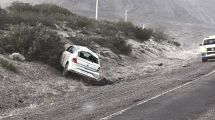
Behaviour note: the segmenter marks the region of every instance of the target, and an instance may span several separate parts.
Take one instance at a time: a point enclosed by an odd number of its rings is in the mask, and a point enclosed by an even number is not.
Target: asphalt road
[[[111,120],[194,120],[201,119],[208,120],[215,119],[214,108],[215,110],[215,73],[212,73],[212,74],[192,82],[175,90],[169,92],[157,98],[140,105],[138,105],[126,111],[119,115],[112,117]],[[211,110],[214,114],[208,114]]]
[[[51,106],[42,106],[30,112],[5,118],[4,120],[103,120],[107,119],[114,120],[211,120],[215,119],[214,115],[215,105],[215,81],[214,77],[215,73],[210,73],[215,70],[215,61],[213,60],[208,62],[202,63],[200,57],[195,57],[186,68],[179,64],[174,68],[167,71],[162,71],[144,76],[137,76],[135,80],[128,79],[124,82],[116,84],[110,86],[93,88],[93,91],[87,91],[82,93],[76,98],[72,98],[59,103],[55,103]]]

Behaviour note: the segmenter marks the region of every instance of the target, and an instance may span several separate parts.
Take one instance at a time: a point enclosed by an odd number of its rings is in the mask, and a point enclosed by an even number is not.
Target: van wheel
[[[68,63],[67,63],[64,68],[63,73],[63,77],[66,77],[67,76],[69,71],[68,70]]]
[[[207,60],[207,58],[202,58],[202,62],[206,62]]]

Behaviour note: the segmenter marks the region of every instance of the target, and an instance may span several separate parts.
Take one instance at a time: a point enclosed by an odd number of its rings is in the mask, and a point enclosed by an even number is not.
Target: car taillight
[[[100,66],[97,70],[97,72],[100,72]]]
[[[72,62],[77,63],[77,59],[75,57],[74,59],[73,57]]]

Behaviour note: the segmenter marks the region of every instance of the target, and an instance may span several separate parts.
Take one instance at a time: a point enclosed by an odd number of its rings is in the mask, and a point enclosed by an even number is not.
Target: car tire
[[[207,58],[202,58],[202,62],[206,62],[207,60]]]
[[[67,63],[64,68],[63,73],[63,77],[67,77],[68,73],[69,73],[68,68],[68,63]]]

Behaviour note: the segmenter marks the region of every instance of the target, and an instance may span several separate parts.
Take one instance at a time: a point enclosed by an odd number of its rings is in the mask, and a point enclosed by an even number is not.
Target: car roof
[[[80,51],[85,51],[90,53],[97,58],[99,58],[98,55],[86,47],[83,46],[73,45],[74,46]]]
[[[206,38],[203,40],[214,39],[215,39],[215,35],[213,35],[211,36],[204,37]]]

